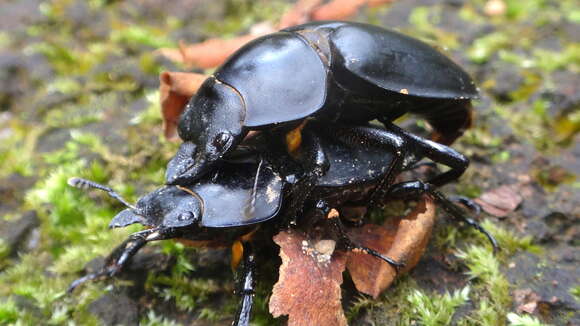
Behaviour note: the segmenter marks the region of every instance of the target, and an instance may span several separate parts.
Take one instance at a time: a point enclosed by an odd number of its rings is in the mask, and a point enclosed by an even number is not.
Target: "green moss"
[[[34,150],[38,135],[45,129],[41,127],[36,128],[16,120],[11,120],[5,125],[1,125],[2,129],[11,133],[12,137],[4,139],[0,143],[0,176],[4,177],[14,173],[26,176],[32,176],[34,168]]]
[[[536,318],[532,316],[526,315],[520,315],[513,313],[509,313],[507,316],[508,321],[510,326],[548,326],[548,325],[541,322]]]
[[[444,8],[440,6],[428,7],[419,6],[414,8],[409,17],[409,21],[415,28],[409,32],[415,36],[423,39],[432,46],[441,49],[439,50],[455,49],[459,46],[459,42],[455,33],[448,33],[437,27],[438,23],[440,25],[442,12]]]
[[[461,290],[454,291],[452,294],[448,293],[441,295],[431,294],[433,295],[428,295],[420,290],[414,290],[411,294],[406,297],[407,301],[411,306],[416,319],[421,325],[430,326],[448,325],[451,324],[452,319],[457,308],[462,305],[466,304],[469,299],[470,287],[466,287]]]
[[[570,289],[570,293],[574,296],[575,300],[580,302],[580,285],[576,285]]]
[[[0,302],[0,325],[5,325],[15,323],[18,319],[21,314],[21,312],[16,305],[11,299],[10,299]]]
[[[546,8],[547,2],[546,0],[532,0],[526,1],[510,0],[506,0],[505,2],[507,6],[506,15],[510,19],[517,20],[521,20],[526,19],[536,13],[541,12]]]
[[[112,31],[110,35],[110,40],[115,43],[119,43],[128,46],[134,46],[143,45],[155,49],[174,46],[174,42],[168,39],[164,31],[158,30],[146,25],[142,25],[130,24],[132,25],[121,26],[117,26]]]
[[[0,32],[0,48],[8,48],[11,43],[11,39],[9,34],[5,32]]]
[[[149,311],[146,316],[141,321],[139,325],[146,326],[181,326],[182,324],[172,321],[160,316],[157,316],[154,311]]]
[[[146,287],[152,291],[157,293],[163,300],[175,302],[176,306],[181,310],[190,312],[199,308],[202,303],[207,301],[210,295],[224,290],[214,279],[198,279],[190,278],[189,274],[194,268],[186,254],[189,249],[184,247],[181,243],[167,242],[163,244],[163,251],[176,259],[176,262],[169,275],[162,275],[150,274],[147,280]]]
[[[500,245],[502,257],[509,257],[519,251],[525,251],[536,254],[541,254],[542,251],[541,247],[533,243],[533,236],[519,236],[514,232],[505,228],[502,228],[489,220],[484,220],[481,224],[483,228],[489,231],[496,239]],[[482,234],[480,239],[485,240]]]
[[[479,303],[479,307],[474,316],[469,316],[465,322],[469,324],[490,325],[499,325],[505,323],[505,316],[511,305],[511,298],[509,292],[509,284],[506,278],[500,271],[500,263],[496,256],[486,248],[479,246],[470,246],[464,251],[458,251],[457,256],[462,259],[468,268],[468,274],[470,278],[475,281],[474,287],[477,292],[476,296]]]
[[[514,64],[525,69],[538,69],[547,72],[552,72],[556,70],[566,70],[574,72],[578,72],[580,69],[580,45],[572,43],[567,45],[562,51],[552,51],[539,48],[533,49],[531,54],[527,55],[518,54],[508,51],[500,51],[499,53],[500,59]]]
[[[508,47],[512,43],[510,37],[504,32],[493,32],[483,37],[476,39],[473,44],[467,51],[468,58],[473,62],[481,64],[487,62],[491,57],[495,53],[499,50],[503,48]]]

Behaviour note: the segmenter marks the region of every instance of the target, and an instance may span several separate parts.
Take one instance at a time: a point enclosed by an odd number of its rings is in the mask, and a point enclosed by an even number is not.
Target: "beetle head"
[[[245,114],[244,102],[238,92],[231,87],[218,81],[212,77],[205,81],[198,93],[191,98],[179,121],[178,132],[184,142],[173,159],[169,162],[166,174],[166,184],[189,184],[207,172],[209,167],[237,145],[243,137],[243,122]]]
[[[186,188],[171,186],[165,186],[154,191],[146,195],[139,200],[134,209],[126,209],[117,214],[110,223],[109,227],[123,227],[135,223],[140,223],[147,226],[158,227],[185,227],[197,224],[201,221],[203,210],[203,202],[199,196],[194,192]]]

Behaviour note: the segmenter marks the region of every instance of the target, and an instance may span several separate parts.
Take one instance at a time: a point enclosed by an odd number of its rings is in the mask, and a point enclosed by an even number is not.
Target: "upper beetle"
[[[211,165],[237,146],[250,130],[277,128],[286,134],[290,152],[300,144],[300,131],[307,118],[325,121],[337,121],[349,124],[365,124],[375,118],[386,124],[408,112],[422,115],[433,127],[438,141],[448,144],[461,135],[471,122],[471,99],[477,96],[477,90],[468,74],[444,55],[416,39],[372,25],[349,22],[330,21],[304,24],[261,37],[247,44],[230,57],[226,63],[204,82],[197,94],[190,99],[179,121],[178,133],[184,142],[168,166],[165,179],[168,184],[186,184],[206,173]]]

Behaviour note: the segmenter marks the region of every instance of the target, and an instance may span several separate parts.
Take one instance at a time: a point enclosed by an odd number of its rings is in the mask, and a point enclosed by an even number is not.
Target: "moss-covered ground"
[[[176,46],[178,41],[195,42],[211,37],[230,37],[246,32],[254,23],[266,20],[276,21],[291,4],[285,1],[247,0],[199,1],[11,0],[0,2],[0,325],[196,325],[229,324],[235,311],[236,299],[231,293],[234,286],[226,250],[194,250],[172,242],[151,245],[138,255],[130,268],[115,282],[87,284],[72,295],[64,294],[69,282],[100,265],[107,253],[138,227],[108,231],[108,222],[122,207],[99,193],[85,193],[65,185],[70,176],[80,176],[110,185],[131,201],[162,184],[165,165],[178,146],[163,139],[157,89],[160,70],[185,70],[152,54],[156,48]],[[472,166],[457,184],[444,188],[445,193],[475,197],[502,184],[517,184],[523,201],[518,210],[501,219],[485,216],[484,226],[494,233],[504,250],[494,256],[483,237],[441,217],[429,249],[419,266],[376,300],[355,293],[347,278],[345,286],[345,309],[352,325],[579,325],[578,223],[580,215],[580,106],[580,9],[574,0],[506,0],[506,11],[498,15],[485,14],[485,0],[399,1],[377,8],[364,8],[352,19],[390,27],[420,38],[446,52],[474,76],[483,96],[475,103],[476,125],[454,146],[472,159]],[[273,256],[270,268],[263,268],[254,321],[257,326],[284,322],[270,317],[266,303],[278,259]],[[410,127],[419,132],[426,127],[420,120]]]

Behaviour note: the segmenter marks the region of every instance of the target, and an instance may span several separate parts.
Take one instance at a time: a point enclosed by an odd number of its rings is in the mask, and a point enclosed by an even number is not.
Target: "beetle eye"
[[[186,213],[181,213],[178,217],[178,219],[179,221],[194,220],[196,216],[195,215],[193,212],[184,212]]]
[[[220,150],[224,148],[227,144],[229,141],[231,137],[231,134],[226,132],[221,132],[223,133],[220,133],[214,138],[213,145]]]

